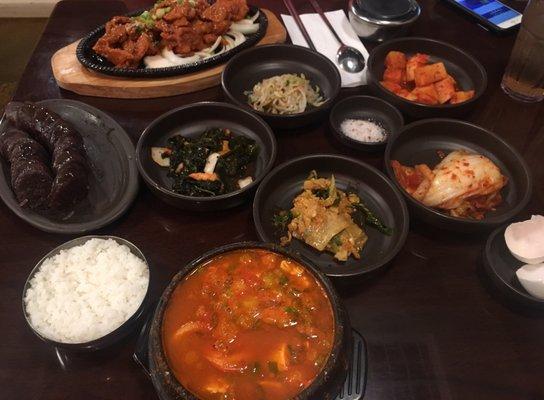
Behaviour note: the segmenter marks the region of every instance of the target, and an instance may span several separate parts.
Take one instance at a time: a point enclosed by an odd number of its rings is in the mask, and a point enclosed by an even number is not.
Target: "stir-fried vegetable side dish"
[[[427,54],[417,53],[409,57],[404,53],[397,51],[390,51],[387,55],[385,61],[386,68],[383,75],[383,79],[380,83],[388,90],[399,96],[411,101],[432,105],[461,103],[470,99],[474,96],[474,90],[461,91],[456,81],[447,71],[443,62],[431,63]]]
[[[301,240],[320,251],[327,251],[333,253],[335,258],[341,261],[345,261],[351,256],[358,259],[367,239],[367,235],[364,230],[365,225],[370,226],[387,235],[392,234],[392,229],[386,226],[361,200],[357,194],[343,191],[336,187],[334,175],[329,179],[319,178],[313,170],[303,185],[303,192],[293,200],[293,206],[289,211],[283,210],[274,215],[273,220],[274,225],[286,235],[280,238],[281,245],[287,245],[294,238]]]
[[[213,2],[205,0],[158,0],[151,9],[136,17],[115,16],[106,24],[105,33],[94,45],[93,50],[117,67],[136,68],[143,62],[147,68],[161,68],[192,63],[222,53],[246,41],[245,35],[257,32],[260,24],[255,23],[259,13],[248,17],[249,8],[244,0],[217,0]]]
[[[214,258],[180,283],[175,289],[165,310],[163,322],[163,346],[170,366],[179,382],[200,399],[281,400],[292,398],[308,386],[323,368],[332,349],[334,331],[332,307],[324,290],[316,279],[301,265],[279,254],[259,249],[233,251]]]
[[[203,197],[215,196],[238,190],[252,183],[253,178],[250,174],[250,168],[256,159],[260,149],[254,140],[243,136],[234,136],[229,129],[212,128],[207,130],[199,138],[187,138],[177,134],[167,140],[167,147],[151,147],[151,157],[158,165],[169,168],[168,176],[172,178],[172,191],[188,196]]]
[[[310,107],[320,107],[325,101],[318,86],[313,87],[304,74],[284,74],[265,79],[254,85],[251,91],[246,92],[248,99],[248,104],[254,109],[258,111],[274,114],[295,114],[304,112]]]

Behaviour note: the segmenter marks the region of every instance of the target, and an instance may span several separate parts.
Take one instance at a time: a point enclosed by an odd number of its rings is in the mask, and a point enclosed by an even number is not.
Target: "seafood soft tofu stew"
[[[334,330],[332,305],[322,286],[311,273],[298,263],[279,254],[261,249],[248,249],[228,252],[207,262],[182,281],[174,290],[165,311],[163,319],[163,345],[169,365],[179,382],[200,399],[275,400],[290,399],[307,387],[320,372],[328,359],[333,343]]]

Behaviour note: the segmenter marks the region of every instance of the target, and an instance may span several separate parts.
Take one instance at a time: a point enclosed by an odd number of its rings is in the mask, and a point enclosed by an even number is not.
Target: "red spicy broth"
[[[290,399],[309,386],[322,369],[332,349],[334,335],[333,314],[330,301],[320,283],[301,265],[283,255],[260,249],[233,251],[213,258],[183,280],[174,290],[164,313],[162,337],[164,350],[170,367],[179,382],[201,400],[277,400]]]

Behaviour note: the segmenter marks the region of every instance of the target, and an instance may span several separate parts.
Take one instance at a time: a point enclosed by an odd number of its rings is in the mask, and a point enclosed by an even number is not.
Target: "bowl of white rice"
[[[404,126],[404,120],[401,113],[392,105],[385,101],[376,97],[359,95],[348,97],[336,103],[331,112],[329,118],[330,127],[335,137],[344,144],[357,149],[367,151],[373,151],[384,150],[389,137],[399,131]]]
[[[67,242],[56,248],[43,257],[30,273],[23,290],[23,311],[28,324],[36,335],[46,342],[55,346],[73,350],[98,350],[108,346],[121,339],[133,330],[147,310],[150,276],[149,266],[142,252],[133,244],[122,238],[111,236],[85,236]]]

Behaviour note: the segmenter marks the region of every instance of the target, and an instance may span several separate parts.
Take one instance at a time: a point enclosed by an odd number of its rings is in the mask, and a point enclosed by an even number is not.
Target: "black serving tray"
[[[363,398],[366,386],[367,366],[367,353],[365,339],[355,330],[353,330],[353,350],[347,378],[342,389],[335,400],[359,400]],[[149,332],[152,320],[153,313],[149,313],[148,319],[143,326],[137,341],[135,351],[133,355],[134,361],[142,368],[146,375],[150,378],[150,372],[148,352],[148,346]]]
[[[142,65],[138,68],[133,69],[127,68],[118,68],[104,58],[95,53],[92,48],[97,41],[105,32],[105,24],[100,26],[91,32],[81,40],[77,47],[76,55],[81,64],[90,69],[103,74],[125,77],[139,77],[150,78],[181,75],[190,73],[200,71],[224,62],[231,58],[233,55],[256,44],[259,40],[263,38],[266,32],[268,24],[268,19],[264,12],[258,8],[250,5],[248,14],[253,15],[260,10],[259,16],[255,22],[259,23],[259,29],[255,34],[246,35],[246,41],[239,45],[223,53],[210,57],[206,59],[179,66],[160,68],[146,68]],[[142,9],[125,15],[130,17],[137,16],[146,10]]]

